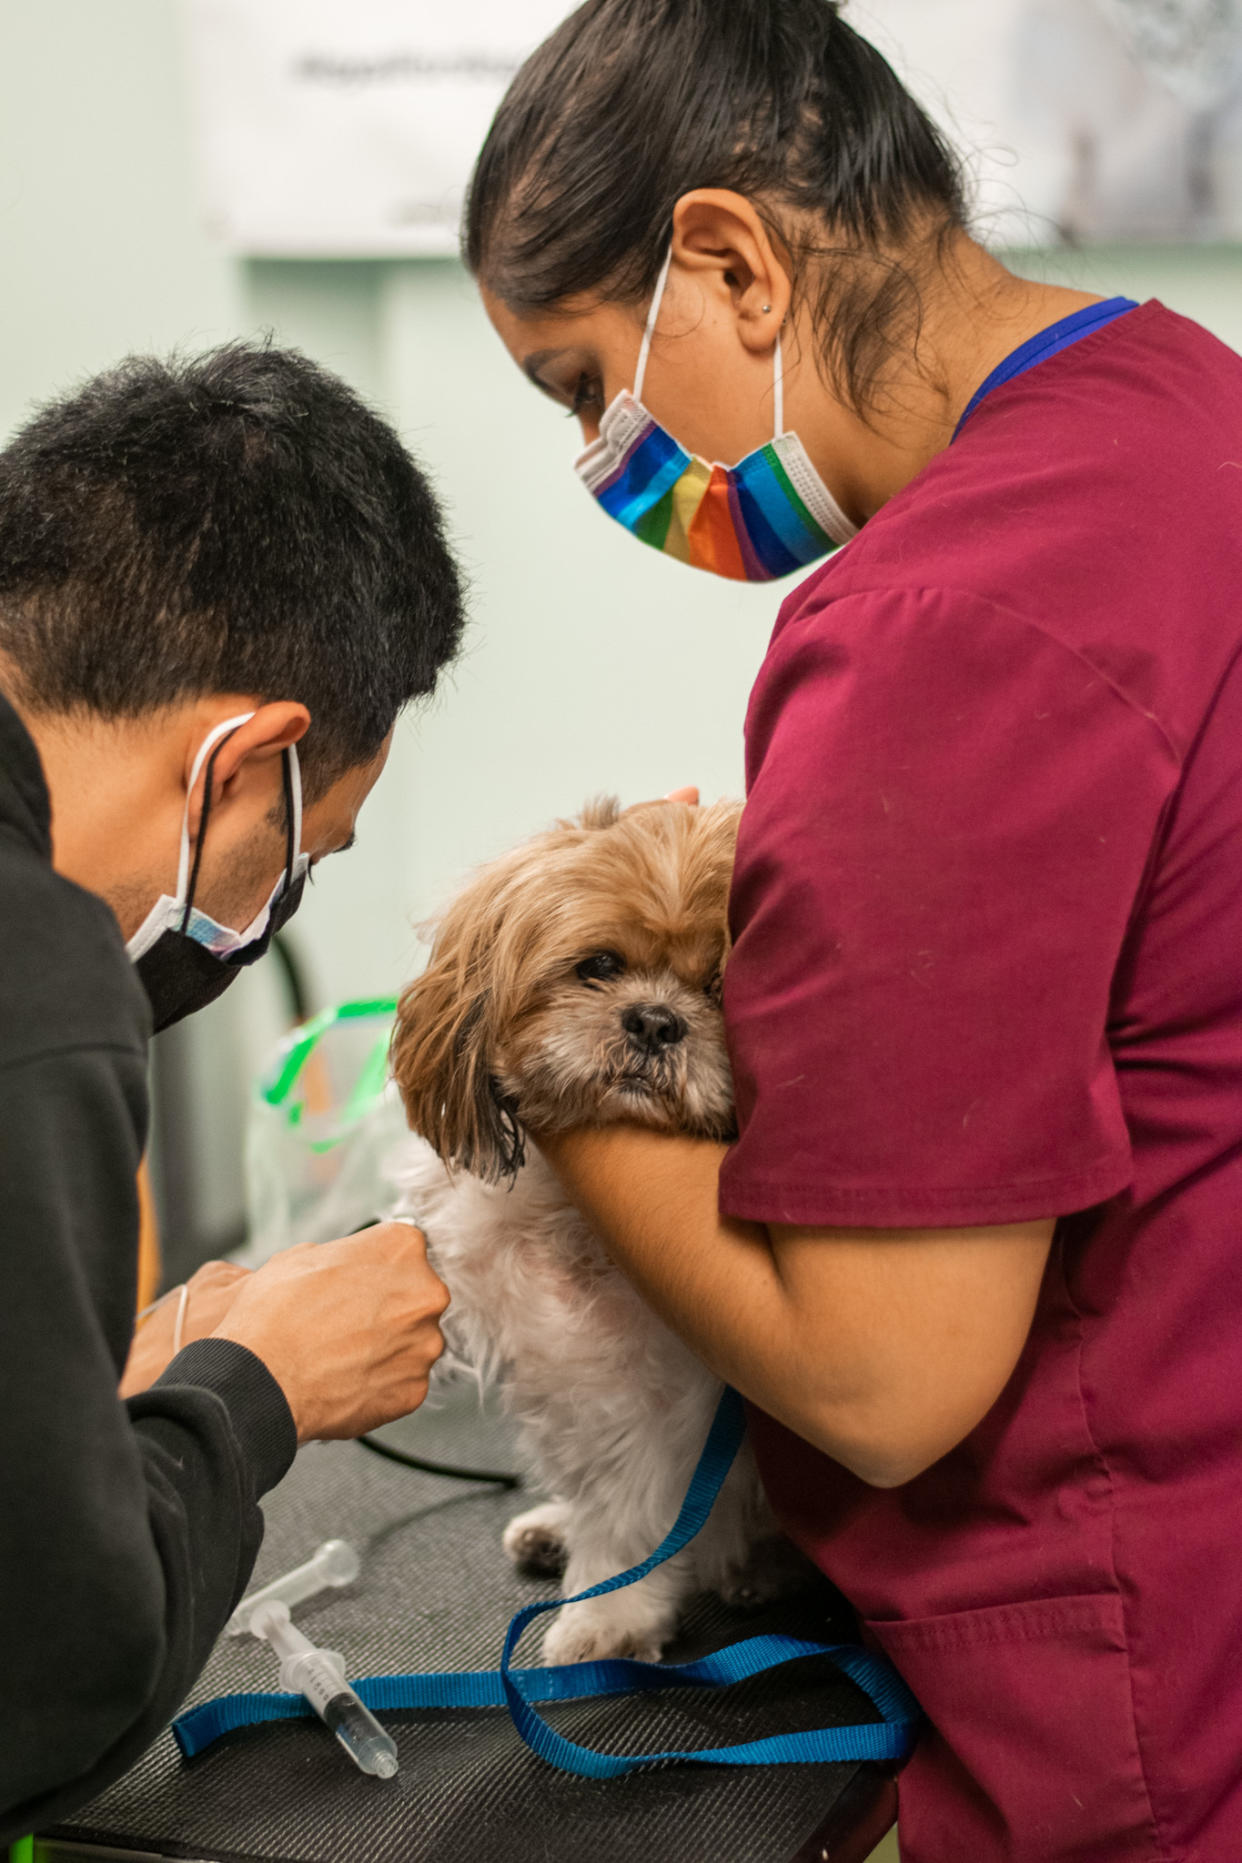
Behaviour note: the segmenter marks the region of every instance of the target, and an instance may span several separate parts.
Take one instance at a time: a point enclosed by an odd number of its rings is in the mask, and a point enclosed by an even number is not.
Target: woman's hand
[[[205,1263],[184,1286],[171,1289],[138,1325],[118,1392],[123,1399],[146,1389],[160,1376],[174,1355],[174,1342],[179,1346],[212,1333],[225,1315],[240,1283],[250,1277],[249,1269],[220,1260]],[[183,1291],[186,1295],[180,1337],[176,1341],[177,1321]]]

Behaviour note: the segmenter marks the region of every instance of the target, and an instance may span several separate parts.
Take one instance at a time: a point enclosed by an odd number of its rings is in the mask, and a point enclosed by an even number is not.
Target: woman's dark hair
[[[303,702],[312,720],[300,749],[310,798],[376,754],[403,705],[433,689],[441,666],[456,652],[462,626],[461,592],[434,493],[392,429],[345,384],[298,353],[263,344],[234,343],[193,359],[132,358],[37,413],[0,454],[0,650],[18,697],[34,709],[132,717],[198,695],[234,692]]]
[[[794,285],[810,299],[827,372],[860,410],[870,402],[881,362],[898,344],[917,339],[920,312],[917,271],[900,252],[914,232],[942,241],[966,222],[961,168],[940,133],[879,53],[844,22],[832,0],[587,0],[526,60],[501,104],[475,167],[463,231],[464,256],[472,272],[519,314],[548,311],[581,293],[634,303],[651,294],[669,239],[675,202],[698,186],[732,189],[751,198],[794,261]]]

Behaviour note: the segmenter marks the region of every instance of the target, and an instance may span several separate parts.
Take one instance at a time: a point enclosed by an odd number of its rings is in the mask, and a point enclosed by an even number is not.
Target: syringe
[[[227,1635],[238,1636],[251,1632],[253,1613],[258,1606],[269,1601],[279,1601],[291,1607],[315,1595],[326,1587],[339,1587],[351,1583],[358,1577],[360,1566],[358,1554],[350,1544],[340,1539],[332,1539],[323,1543],[312,1556],[300,1565],[252,1593],[239,1604],[225,1626]]]
[[[303,1694],[360,1770],[383,1779],[393,1778],[399,1767],[396,1745],[346,1681],[344,1660],[338,1652],[316,1648],[291,1622],[288,1606],[277,1599],[257,1605],[250,1619],[250,1632],[268,1641],[281,1660],[280,1680],[283,1690]]]

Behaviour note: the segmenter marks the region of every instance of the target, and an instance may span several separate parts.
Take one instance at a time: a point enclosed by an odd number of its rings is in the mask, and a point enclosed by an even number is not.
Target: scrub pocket
[[[930,1723],[899,1780],[902,1863],[1163,1863],[1138,1755],[1121,1602],[1113,1593],[1030,1601],[916,1620],[870,1622],[867,1627],[919,1699]]]

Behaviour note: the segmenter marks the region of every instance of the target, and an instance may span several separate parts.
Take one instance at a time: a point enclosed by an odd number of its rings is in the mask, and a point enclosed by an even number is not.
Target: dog
[[[735,1126],[721,1005],[729,885],[741,805],[644,804],[624,811],[606,799],[479,870],[435,925],[429,965],[400,998],[392,1062],[412,1133],[391,1168],[400,1208],[426,1231],[430,1258],[452,1293],[448,1343],[482,1378],[497,1379],[549,1500],[512,1520],[503,1547],[519,1568],[563,1576],[565,1596],[588,1588],[646,1557],[673,1523],[723,1388],[615,1267],[529,1135],[624,1123],[727,1141]],[[546,1664],[622,1656],[658,1661],[689,1595],[711,1589],[738,1603],[772,1594],[755,1553],[774,1532],[749,1448],[744,1445],[705,1527],[686,1549],[632,1587],[557,1612],[542,1646]]]

